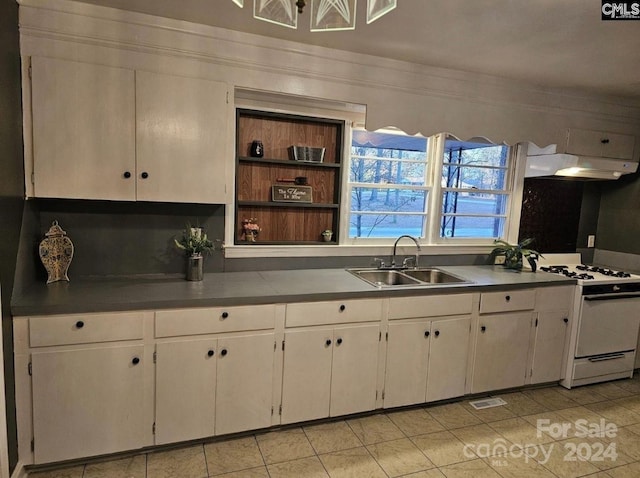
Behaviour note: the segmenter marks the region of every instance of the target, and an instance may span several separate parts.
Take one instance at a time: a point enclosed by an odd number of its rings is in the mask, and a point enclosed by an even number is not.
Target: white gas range
[[[602,267],[581,264],[580,254],[546,254],[539,262],[540,270],[544,272],[560,274],[577,279],[577,285],[574,300],[574,319],[572,324],[566,372],[561,384],[567,388],[610,380],[631,377],[633,373],[640,323],[640,275]]]

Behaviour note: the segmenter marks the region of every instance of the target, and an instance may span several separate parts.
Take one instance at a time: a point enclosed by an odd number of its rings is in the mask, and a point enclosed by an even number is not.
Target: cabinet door
[[[534,328],[535,340],[534,338],[533,360],[531,374],[531,383],[541,383],[545,382],[558,381],[561,377],[562,362],[564,354],[565,339],[568,328],[568,315],[566,311],[542,312],[538,314],[537,322]]]
[[[628,160],[634,159],[633,158],[635,139],[634,135],[625,135],[621,134],[605,133],[605,139],[609,141],[603,145],[603,157]]]
[[[429,355],[429,362],[427,378],[426,397],[427,402],[445,399],[464,395],[470,334],[470,317],[461,317],[461,318],[437,320],[431,323],[431,343]]]
[[[431,331],[430,330],[431,324],[429,320],[409,321],[404,320],[400,321],[392,321],[389,326],[388,335],[386,364],[384,388],[384,407],[389,408],[425,402],[425,391],[427,387],[427,369]]]
[[[227,155],[227,126],[228,120],[227,85],[221,82],[136,71],[136,141],[137,163],[137,199],[148,201],[211,203],[224,203]]]
[[[334,342],[333,359],[331,371],[331,395],[330,416],[339,416],[374,409],[376,404],[377,371],[378,365],[379,327],[377,324],[345,327],[336,327],[334,331]]]
[[[285,339],[282,402],[282,423],[291,423],[329,417],[331,382],[331,369],[333,345],[333,329],[326,327],[285,331]]]
[[[159,343],[156,348],[156,444],[163,444],[201,438],[214,435],[216,379],[216,357],[218,353],[216,339],[198,339],[164,343]]]
[[[603,157],[616,159],[629,160],[633,158],[635,138],[633,135],[629,135],[597,131],[577,129],[570,129],[567,140],[567,152],[577,155]]]
[[[267,427],[271,425],[272,398],[275,334],[271,333],[258,333],[245,336],[218,338],[216,413],[216,435]]]
[[[40,197],[122,200],[135,200],[135,113],[134,74],[132,70],[55,59],[32,57],[32,96],[34,167],[34,196]]]
[[[472,385],[472,392],[477,393],[492,390],[496,390],[524,385],[532,313],[524,313],[502,314],[479,317],[479,329],[477,334]]]
[[[144,376],[143,345],[131,345],[127,346],[32,353],[32,366],[34,449],[35,463],[45,463],[111,453],[144,447],[145,430],[144,415]]]

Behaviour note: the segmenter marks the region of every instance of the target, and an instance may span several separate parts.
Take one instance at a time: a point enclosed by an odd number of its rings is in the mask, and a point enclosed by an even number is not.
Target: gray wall
[[[184,254],[174,245],[174,238],[179,238],[187,223],[204,227],[212,241],[219,239],[217,250],[205,259],[205,272],[219,272],[223,270],[223,259],[220,247],[224,232],[224,206],[212,205],[64,200],[50,200],[38,199],[28,201],[25,210],[16,279],[16,290],[26,287],[34,281],[46,281],[46,272],[38,257],[38,245],[54,221],[58,221],[74,244],[74,255],[69,271],[70,280],[94,276],[117,276],[155,274],[183,274],[185,266]]]
[[[4,359],[5,386],[7,405],[9,467],[13,470],[17,462],[17,449],[15,415],[12,332],[10,310],[10,301],[13,289],[16,260],[23,209],[24,186],[22,130],[21,92],[18,21],[18,4],[13,0],[0,1],[0,234],[0,277],[2,297],[2,323]]]
[[[640,254],[640,172],[630,175],[624,176],[618,180],[603,184],[598,222],[596,244],[598,249],[634,254]]]

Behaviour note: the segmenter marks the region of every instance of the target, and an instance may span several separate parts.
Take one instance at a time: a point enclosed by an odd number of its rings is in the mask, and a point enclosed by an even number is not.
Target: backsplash
[[[36,280],[44,280],[47,274],[38,259],[38,245],[55,219],[74,243],[75,252],[69,272],[69,278],[93,276],[120,276],[146,274],[184,274],[185,263],[183,254],[177,249],[173,241],[180,236],[187,223],[204,227],[212,241],[224,237],[224,205],[215,205],[93,201],[57,200],[39,200],[30,201],[28,210],[32,217],[28,244],[24,256],[29,255],[35,262]],[[218,250],[205,259],[205,272],[219,272],[223,270],[222,252]]]

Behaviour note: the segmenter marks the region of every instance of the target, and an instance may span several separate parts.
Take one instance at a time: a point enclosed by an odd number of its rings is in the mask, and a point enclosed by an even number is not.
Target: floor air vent
[[[506,403],[503,399],[499,398],[488,398],[479,400],[473,401],[468,403],[472,406],[477,410],[495,407],[499,406],[506,405]]]

